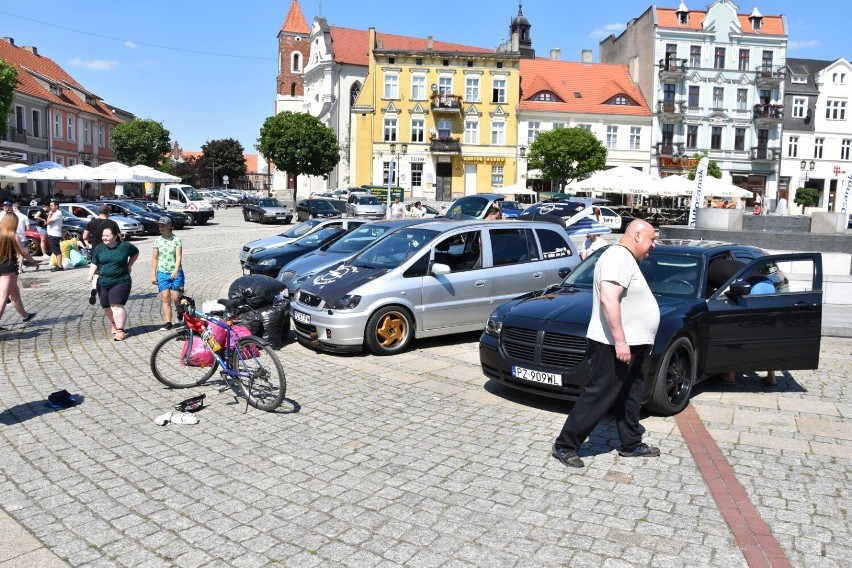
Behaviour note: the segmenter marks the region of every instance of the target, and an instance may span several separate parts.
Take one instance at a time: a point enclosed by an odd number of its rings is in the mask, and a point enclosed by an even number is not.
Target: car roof
[[[442,218],[437,218],[430,220],[421,220],[428,223],[428,229],[443,232],[461,228],[479,229],[482,228],[513,228],[560,227],[559,223],[555,220],[542,219],[530,220],[475,220],[450,220]]]
[[[727,242],[706,240],[670,239],[657,239],[654,251],[657,253],[672,253],[702,255],[711,255],[720,252],[737,249],[754,251],[764,255],[768,253],[757,247]]]

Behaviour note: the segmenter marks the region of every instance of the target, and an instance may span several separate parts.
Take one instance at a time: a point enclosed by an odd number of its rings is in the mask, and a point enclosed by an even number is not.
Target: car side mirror
[[[725,295],[733,299],[737,297],[748,296],[751,292],[751,284],[745,281],[739,280],[734,282],[733,282],[729,288],[725,293]]]
[[[440,263],[434,263],[431,268],[431,273],[436,276],[445,275],[450,273],[451,269],[448,265]]]
[[[571,267],[563,267],[558,270],[558,276],[563,279],[569,275],[571,273],[572,269]]]

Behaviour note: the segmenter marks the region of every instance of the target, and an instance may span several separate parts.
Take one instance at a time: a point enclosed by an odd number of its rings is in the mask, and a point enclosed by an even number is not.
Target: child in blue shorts
[[[162,299],[162,311],[165,323],[160,329],[165,331],[173,329],[172,318],[172,304],[177,305],[177,301],[184,288],[184,274],[182,268],[182,241],[173,234],[171,220],[168,216],[159,217],[158,225],[161,235],[153,242],[152,259],[152,283],[157,285]]]

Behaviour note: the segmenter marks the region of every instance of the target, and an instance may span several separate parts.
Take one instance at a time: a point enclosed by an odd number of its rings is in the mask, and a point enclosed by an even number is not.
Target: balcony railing
[[[759,161],[773,161],[780,160],[781,156],[781,149],[777,147],[771,147],[759,146],[751,148],[751,159]]]
[[[431,96],[431,107],[433,111],[440,112],[447,112],[455,114],[460,114],[462,109],[462,97],[460,96],[448,94],[436,94]]]
[[[659,60],[660,75],[664,78],[682,78],[686,73],[688,69],[687,60],[671,57],[667,57],[667,58]]]
[[[756,68],[756,82],[758,86],[773,86],[778,84],[784,80],[786,75],[786,68],[782,66],[762,65]]]
[[[457,138],[436,138],[431,140],[430,145],[430,151],[434,153],[441,153],[448,154],[446,153],[460,154],[461,152],[460,140]]]
[[[754,120],[760,123],[771,124],[780,123],[783,118],[783,105],[771,104],[758,104],[754,106]]]
[[[21,129],[14,127],[10,127],[5,129],[0,130],[0,140],[21,144],[27,144],[27,133],[25,129]]]
[[[686,110],[686,102],[681,100],[676,101],[674,100],[660,100],[658,103],[658,113],[663,114],[676,116],[685,114]]]
[[[681,142],[676,143],[664,141],[656,143],[656,151],[658,156],[684,156],[684,144]]]

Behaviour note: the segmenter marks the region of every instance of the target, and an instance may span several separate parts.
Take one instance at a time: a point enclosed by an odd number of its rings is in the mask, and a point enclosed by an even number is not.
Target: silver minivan
[[[560,282],[579,261],[575,247],[561,225],[544,221],[437,221],[405,227],[389,234],[345,263],[320,273],[303,283],[291,303],[291,314],[297,339],[310,347],[331,351],[361,351],[364,345],[376,355],[388,355],[404,351],[413,339],[480,330],[495,307],[513,298]]]

